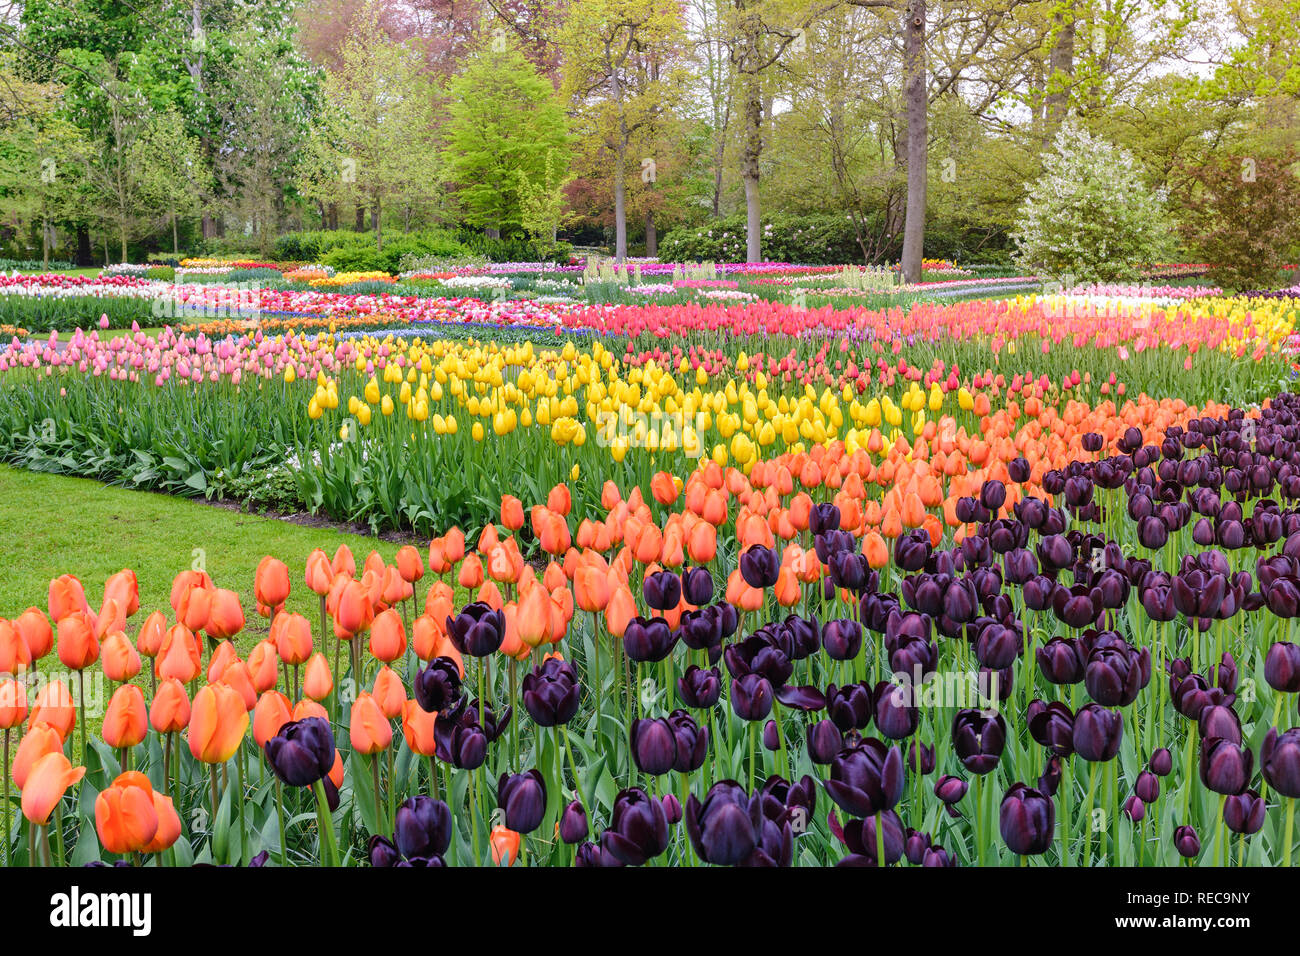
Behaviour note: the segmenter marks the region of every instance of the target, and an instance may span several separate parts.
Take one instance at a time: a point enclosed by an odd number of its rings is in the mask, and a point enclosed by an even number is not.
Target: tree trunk
[[[47,217],[43,218],[41,231],[42,237],[42,269],[45,270],[49,268],[49,221]]]
[[[645,216],[646,244],[646,256],[652,258],[657,258],[658,254],[657,243],[657,230],[654,218],[654,213],[652,209],[647,209]]]
[[[365,232],[365,207],[358,201],[355,210],[355,223],[354,232]]]
[[[626,173],[626,144],[621,142],[616,152],[614,172],[614,207],[615,229],[615,261],[621,263],[625,261],[627,254],[626,191],[625,177]]]
[[[746,204],[746,262],[762,261],[761,239],[762,235],[759,189],[760,163],[763,146],[763,109],[762,92],[757,72],[761,55],[759,25],[756,18],[751,16],[744,22],[741,40],[742,51],[740,59],[744,86],[743,121],[743,140],[741,160],[741,172]]]
[[[1044,144],[1050,142],[1068,112],[1070,96],[1069,84],[1074,72],[1075,23],[1073,9],[1065,13],[1056,13],[1054,23],[1057,28],[1057,39],[1050,52],[1047,78],[1048,92],[1046,100],[1046,128],[1044,134]]]
[[[177,217],[175,211],[171,212],[171,221],[173,244],[173,255],[177,256],[179,252]]]
[[[125,229],[121,229],[121,262],[124,264],[128,262],[128,248],[127,235]]]
[[[81,267],[86,267],[93,264],[89,228],[83,225],[76,228],[76,264]]]
[[[372,227],[376,234],[376,252],[382,252],[382,212],[381,199],[376,198],[374,205],[371,212],[371,221]]]
[[[485,228],[485,236],[490,239],[496,240],[500,238],[500,231],[499,227],[489,226]]]
[[[927,191],[928,132],[927,125],[928,96],[925,53],[926,0],[909,0],[906,12],[904,53],[905,95],[908,122],[907,139],[908,187],[901,266],[903,281],[916,284],[921,278]]]

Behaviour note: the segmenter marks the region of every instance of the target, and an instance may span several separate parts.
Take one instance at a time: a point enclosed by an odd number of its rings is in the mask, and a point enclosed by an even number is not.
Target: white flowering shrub
[[[1016,258],[1020,265],[1041,275],[1078,282],[1112,281],[1136,277],[1142,268],[1160,261],[1173,253],[1173,235],[1162,196],[1144,182],[1138,163],[1130,153],[1069,123],[1061,127],[1046,158],[1044,174],[1032,185],[1019,210],[1017,227],[1011,235],[1017,247]]]

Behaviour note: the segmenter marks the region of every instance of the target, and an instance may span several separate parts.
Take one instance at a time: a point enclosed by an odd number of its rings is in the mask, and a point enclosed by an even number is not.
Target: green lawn
[[[0,562],[0,616],[13,618],[32,605],[46,609],[50,579],[67,572],[81,579],[92,607],[99,607],[104,579],[122,568],[132,568],[139,579],[141,609],[127,628],[131,638],[146,614],[159,609],[172,618],[169,597],[173,576],[200,560],[217,584],[240,593],[248,626],[236,642],[242,655],[265,634],[267,621],[257,616],[253,588],[255,568],[263,555],[272,554],[289,564],[292,586],[288,609],[305,614],[318,630],[319,600],[303,583],[304,561],[312,548],[319,545],[331,555],[340,544],[348,543],[359,566],[371,550],[378,550],[387,562],[393,559],[398,545],[374,538],[235,512],[186,499],[109,487],[90,480],[38,474],[0,465],[0,540],[8,541],[7,560]]]

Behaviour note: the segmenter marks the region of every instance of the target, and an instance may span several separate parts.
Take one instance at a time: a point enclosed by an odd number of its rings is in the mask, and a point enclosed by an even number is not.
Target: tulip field
[[[32,606],[0,607],[0,727],[3,731],[3,863],[16,866],[934,866],[1291,866],[1300,773],[1300,389],[1294,390],[1300,289],[1231,294],[1174,265],[1138,284],[1045,288],[1031,276],[983,277],[935,262],[920,285],[845,267],[639,265],[634,272],[520,263],[457,273],[344,275],[310,264],[196,262],[165,280],[122,268],[94,277],[0,274],[0,460],[14,467],[191,499],[243,503],[361,533],[342,546],[247,555],[252,577],[224,579],[179,545],[171,579],[139,580],[127,552],[106,580],[63,564]],[[372,551],[367,534],[399,545]]]

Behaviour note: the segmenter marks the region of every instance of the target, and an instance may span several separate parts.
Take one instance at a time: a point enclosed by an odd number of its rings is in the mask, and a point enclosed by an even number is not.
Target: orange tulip
[[[181,616],[180,608],[187,592],[192,589],[208,590],[215,587],[211,579],[204,571],[192,570],[179,572],[174,578],[170,594],[170,603],[177,616]]]
[[[110,786],[98,795],[95,802],[95,824],[102,846],[110,853],[122,855],[141,851],[154,840],[160,824],[154,801],[154,791],[147,777],[139,772],[127,772],[118,776]]]
[[[341,544],[336,551],[331,562],[334,575],[343,574],[350,578],[356,577],[356,563],[351,551],[346,544]]]
[[[128,681],[140,672],[142,668],[140,655],[123,632],[115,632],[107,636],[101,646],[101,665],[105,675],[109,680],[120,683]]]
[[[195,679],[201,671],[201,646],[193,633],[183,624],[177,624],[166,630],[156,663],[156,673],[161,678],[173,677],[186,684]]]
[[[32,663],[30,648],[16,627],[9,620],[0,619],[0,674],[15,675],[27,671]]]
[[[255,691],[261,694],[276,686],[278,679],[278,653],[275,643],[268,638],[254,646],[248,657],[248,665]]]
[[[31,770],[42,757],[52,753],[63,753],[63,739],[55,728],[42,724],[33,724],[26,734],[22,737],[16,750],[11,770],[12,779],[19,789],[23,788]]]
[[[262,558],[256,570],[254,588],[258,603],[272,609],[279,609],[290,594],[290,580],[287,564],[269,555]]]
[[[511,531],[517,531],[524,525],[524,515],[522,505],[518,498],[508,494],[502,496],[500,511],[500,523]]]
[[[151,659],[156,657],[161,648],[167,628],[166,619],[162,612],[156,611],[147,616],[142,624],[136,640],[136,645],[140,654]]]
[[[85,596],[84,589],[79,579],[71,575],[65,574],[51,581],[48,590],[48,608],[51,620],[57,622],[73,613],[90,613],[90,608]]]
[[[635,602],[629,588],[624,585],[614,590],[604,611],[607,628],[611,635],[622,638],[628,624],[637,614]]]
[[[595,566],[583,566],[576,570],[574,576],[574,597],[579,607],[586,612],[597,612],[605,610],[609,603],[612,589],[606,571]]]
[[[278,691],[268,690],[259,697],[253,712],[253,728],[254,740],[260,748],[264,748],[267,742],[278,734],[281,728],[293,719],[289,699]]]
[[[191,754],[199,761],[211,764],[224,764],[235,754],[249,726],[249,716],[242,697],[231,687],[219,683],[203,686],[194,697],[187,735]]]
[[[95,662],[99,658],[100,648],[95,633],[95,620],[88,612],[73,612],[60,620],[58,624],[58,639],[57,650],[60,661],[70,670],[82,670]]]
[[[382,585],[381,591],[383,603],[390,606],[395,606],[412,597],[414,593],[413,585],[403,578],[397,567],[386,567],[381,575]]]
[[[436,743],[434,733],[437,714],[424,711],[416,700],[411,699],[404,702],[402,709],[402,732],[409,749],[414,753],[423,756],[434,756],[436,752]]]
[[[29,726],[34,727],[41,724],[48,725],[58,733],[61,739],[66,740],[74,729],[76,721],[76,708],[71,694],[67,686],[60,680],[55,680],[46,684],[38,692],[30,713]]]
[[[114,692],[104,716],[101,735],[105,743],[117,750],[132,747],[144,741],[148,726],[148,711],[141,688],[132,684],[124,684]]]
[[[352,706],[350,720],[350,737],[353,749],[358,753],[373,755],[387,749],[392,740],[392,730],[388,720],[373,697],[368,693],[362,691]]]
[[[407,698],[404,685],[396,672],[389,665],[380,668],[375,677],[372,689],[372,695],[385,717],[391,720],[400,717]]]
[[[115,598],[106,599],[94,621],[94,634],[97,640],[102,641],[107,634],[124,630],[126,625],[126,615],[124,609]]]
[[[26,687],[14,678],[0,680],[0,730],[8,730],[21,725],[26,720],[28,709]]]
[[[490,843],[494,865],[501,866],[504,859],[507,866],[513,866],[518,857],[520,842],[520,834],[501,825],[497,825],[492,828],[490,835]]]
[[[405,653],[407,645],[405,630],[401,616],[396,610],[390,608],[376,616],[371,626],[369,645],[370,653],[377,659],[389,665]]]
[[[313,700],[320,701],[329,697],[333,690],[333,675],[329,662],[323,653],[317,651],[307,662],[303,686],[303,692],[305,696]]]
[[[446,557],[453,565],[461,561],[465,554],[465,538],[463,532],[457,527],[453,526],[443,537],[443,546]]]
[[[32,661],[37,661],[48,655],[53,648],[53,632],[45,613],[35,606],[29,608],[13,621],[13,625],[26,644]]]
[[[291,665],[301,665],[312,655],[313,645],[310,622],[302,615],[294,613],[280,613],[275,618],[271,626],[268,639],[274,641],[278,656],[285,663]]]
[[[294,707],[292,713],[292,720],[296,721],[311,717],[318,717],[327,721],[330,719],[328,713],[320,703],[308,699],[302,699]]]
[[[180,681],[174,678],[164,679],[158,686],[149,713],[150,724],[157,733],[174,733],[184,729],[188,726],[191,710],[189,698],[184,686]]]
[[[245,627],[245,617],[239,596],[236,592],[226,589],[216,589],[211,593],[209,617],[205,630],[209,636],[218,640],[225,640],[233,637]]]
[[[672,476],[663,470],[655,474],[651,480],[651,487],[652,495],[658,503],[664,506],[669,506],[677,500],[679,493],[679,489]]]
[[[154,791],[152,795],[154,810],[159,822],[154,838],[141,848],[143,853],[160,853],[170,848],[181,835],[181,821],[170,796]]]
[[[571,496],[567,485],[560,483],[553,487],[549,493],[546,504],[547,509],[563,517],[570,513],[572,502]]]
[[[409,583],[413,583],[423,577],[424,571],[423,561],[419,552],[414,546],[406,545],[398,550],[395,561],[398,571],[403,580]]]
[[[335,575],[329,559],[325,552],[319,548],[315,548],[309,555],[307,559],[304,576],[304,582],[309,589],[318,595],[323,596],[328,594]]]
[[[43,826],[48,824],[51,815],[69,788],[79,782],[85,774],[85,767],[73,767],[62,751],[43,755],[31,768],[22,787],[21,805],[24,816],[31,822]]]
[[[221,683],[235,690],[239,695],[247,711],[251,711],[255,705],[258,694],[253,682],[251,672],[244,662],[236,659],[227,666],[222,673],[220,679]]]
[[[482,563],[477,554],[472,554],[467,557],[461,566],[458,576],[458,581],[462,588],[473,589],[480,587],[484,579],[484,573]]]
[[[197,632],[204,629],[208,626],[214,587],[201,587],[195,586],[181,592],[177,612],[177,621],[192,631]]]
[[[340,594],[335,619],[335,636],[349,640],[369,627],[373,619],[374,609],[365,587],[359,581],[349,581]]]

